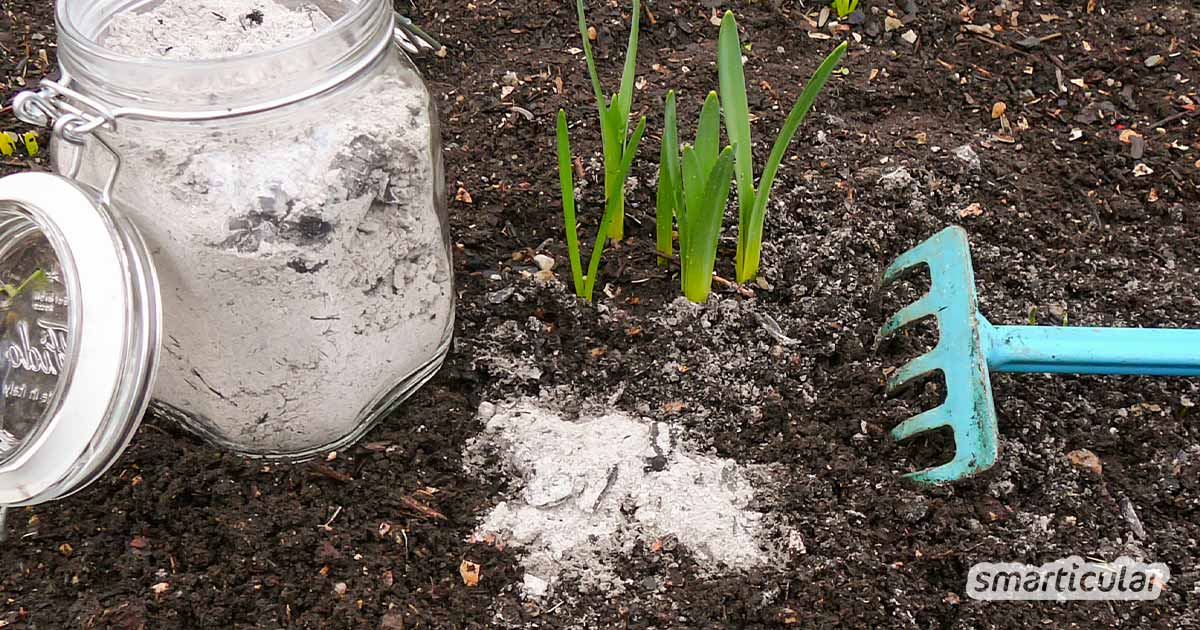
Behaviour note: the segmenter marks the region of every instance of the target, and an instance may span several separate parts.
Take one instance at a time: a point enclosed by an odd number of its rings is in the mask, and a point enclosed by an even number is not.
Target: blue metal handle
[[[1200,376],[1200,330],[1186,329],[1110,328],[1034,326],[994,326],[981,317],[979,332],[990,370],[1004,372],[1038,372],[1092,374],[1134,374],[1180,376]]]

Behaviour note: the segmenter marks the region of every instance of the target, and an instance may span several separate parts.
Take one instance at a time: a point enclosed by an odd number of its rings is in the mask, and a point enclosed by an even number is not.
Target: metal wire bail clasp
[[[65,73],[60,81],[42,79],[38,91],[29,90],[18,93],[13,102],[13,112],[16,117],[26,123],[38,126],[51,126],[54,136],[77,147],[82,147],[90,136],[100,144],[114,159],[113,168],[100,192],[100,200],[105,203],[111,202],[112,190],[121,166],[121,157],[106,140],[92,133],[100,129],[115,133],[117,127],[116,116],[97,101],[66,86],[70,79]],[[72,179],[76,178],[82,162],[82,151],[72,151],[71,164],[63,174]]]
[[[16,96],[13,103],[14,114],[25,123],[41,126],[53,125],[53,131],[56,136],[74,144],[82,144],[89,133],[101,128],[116,131],[116,117],[98,102],[66,86],[69,78],[65,76],[60,83],[46,78],[40,82],[41,89],[34,91],[23,91]]]

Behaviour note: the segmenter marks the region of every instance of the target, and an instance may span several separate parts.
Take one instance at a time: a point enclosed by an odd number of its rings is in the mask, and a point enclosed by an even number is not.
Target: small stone
[[[492,304],[500,304],[508,300],[515,292],[515,288],[511,287],[507,287],[487,294],[487,300]]]
[[[1099,457],[1093,452],[1087,449],[1078,449],[1068,453],[1067,457],[1072,466],[1098,476],[1102,474],[1102,463]]]
[[[897,29],[901,28],[903,26],[903,22],[899,19],[891,16],[884,17],[884,28],[886,32],[890,32]]]
[[[1133,173],[1135,177],[1142,177],[1150,175],[1154,173],[1153,169],[1143,163],[1138,162],[1133,169]]]
[[[1144,65],[1148,68],[1152,68],[1162,64],[1164,60],[1161,55],[1156,54],[1150,56],[1144,61]]]
[[[552,282],[555,278],[554,272],[550,270],[541,270],[534,273],[534,279],[538,282],[544,284]]]
[[[1143,158],[1145,147],[1145,141],[1143,137],[1139,135],[1136,135],[1130,138],[1130,157],[1135,160]]]
[[[152,592],[153,592],[157,595],[161,594],[169,590],[170,586],[169,582],[160,582],[155,584],[151,588]]]
[[[527,572],[523,579],[523,589],[525,594],[530,597],[537,598],[543,597],[547,594],[549,586],[549,582],[545,579]]]
[[[486,422],[495,416],[496,408],[494,404],[490,402],[485,401],[480,403],[478,408],[477,415],[481,421]]]
[[[349,588],[345,582],[336,582],[333,588],[334,592],[339,596],[344,596]]]
[[[556,263],[555,259],[549,256],[542,254],[538,254],[533,257],[534,263],[538,266],[540,270],[547,271],[552,270]]]
[[[901,39],[910,44],[910,45],[914,45],[918,38],[917,34],[912,30],[908,30],[901,35]]]
[[[965,144],[954,149],[952,152],[955,157],[967,164],[969,169],[974,170],[978,170],[981,166],[981,161],[979,156],[970,144]]]
[[[903,167],[899,167],[880,177],[879,182],[886,190],[892,190],[905,189],[912,185],[914,181],[910,173]]]

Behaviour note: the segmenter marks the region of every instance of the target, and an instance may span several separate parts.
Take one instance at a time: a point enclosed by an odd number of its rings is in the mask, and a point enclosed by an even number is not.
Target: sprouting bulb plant
[[[711,91],[702,108],[694,146],[683,145],[681,159],[678,137],[675,93],[671,90],[667,96],[656,208],[656,231],[658,252],[668,259],[671,255],[672,239],[672,215],[678,224],[682,292],[690,300],[697,303],[705,303],[710,293],[720,231],[732,184],[734,152],[731,146],[720,151],[720,106],[717,94]]]
[[[839,19],[847,17],[855,11],[859,3],[859,0],[832,0],[832,7],[838,15]]]
[[[720,29],[718,48],[718,69],[721,101],[723,105],[726,131],[729,141],[735,148],[735,176],[738,193],[739,214],[737,248],[735,263],[737,282],[753,281],[758,272],[761,254],[761,246],[766,207],[778,168],[789,145],[798,128],[835,67],[845,53],[847,44],[843,42],[823,61],[806,85],[787,118],[764,167],[757,188],[755,187],[750,122],[742,57],[742,51],[737,24],[732,12],[725,12]]]
[[[575,294],[588,301],[592,300],[593,294],[606,235],[618,212],[617,197],[610,196],[606,198],[604,212],[593,244],[586,276],[583,271],[576,220],[576,208],[572,168],[572,157],[565,111],[560,109],[557,120],[557,152],[564,225]],[[627,176],[646,126],[646,118],[642,117],[630,138],[617,174],[623,182]]]
[[[626,176],[621,173],[621,166],[632,149],[628,132],[635,77],[640,9],[640,0],[634,0],[631,26],[624,65],[618,92],[606,100],[598,75],[592,50],[584,11],[583,0],[576,0],[578,21],[587,65],[599,113],[604,169],[604,186],[606,198],[616,198],[615,214],[606,233],[611,239],[620,240],[624,234],[624,192]]]

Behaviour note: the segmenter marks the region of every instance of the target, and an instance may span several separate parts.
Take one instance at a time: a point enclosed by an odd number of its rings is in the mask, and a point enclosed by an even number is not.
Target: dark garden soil
[[[1200,11],[1189,1],[864,1],[866,22],[831,33],[797,2],[646,2],[635,107],[651,120],[629,192],[628,239],[606,252],[596,305],[579,304],[570,294],[554,161],[552,116],[565,107],[584,170],[584,233],[591,235],[598,213],[599,134],[571,7],[565,0],[428,0],[399,7],[449,46],[448,56],[421,61],[441,100],[460,302],[456,344],[442,373],[358,445],[327,460],[293,466],[269,465],[222,453],[161,420],[149,418],[122,459],[101,481],[65,501],[12,511],[0,564],[0,625],[15,628],[457,628],[498,626],[652,628],[897,627],[1200,627],[1200,381],[1168,378],[995,375],[993,381],[1003,440],[1001,463],[975,480],[930,491],[905,484],[899,474],[947,459],[953,442],[943,433],[896,445],[885,430],[938,400],[941,383],[930,382],[892,400],[882,395],[885,373],[919,351],[929,335],[913,334],[877,345],[877,328],[913,291],[877,292],[878,275],[891,258],[948,224],[962,224],[971,234],[983,311],[997,323],[1200,327]],[[614,396],[621,408],[677,423],[692,444],[740,462],[775,465],[779,476],[758,507],[800,531],[808,553],[752,573],[704,577],[687,549],[642,549],[620,564],[628,588],[618,596],[561,589],[543,603],[521,599],[520,550],[468,542],[478,518],[518,487],[504,478],[464,474],[462,445],[478,432],[477,405],[560,386],[581,398]],[[716,86],[714,14],[733,7],[742,26],[759,165],[803,82],[837,40],[852,39],[845,75],[834,75],[785,164],[768,213],[762,284],[737,290],[721,282],[706,308],[677,304],[678,276],[656,266],[652,253],[654,177],[665,90],[679,90],[682,125],[690,132],[703,96]],[[1106,559],[1129,554],[1169,564],[1173,577],[1160,600],[1141,603],[987,604],[965,597],[966,569],[980,561],[1045,562],[1074,554]],[[49,1],[3,0],[0,71],[5,103],[54,61],[53,28]],[[603,75],[615,83],[629,15],[624,2],[589,2]],[[541,284],[530,277],[536,252],[557,258],[558,283]],[[458,571],[464,559],[482,564],[478,586],[466,586]],[[1068,452],[1093,451],[1103,470],[1072,464]],[[44,161],[10,158],[0,172],[45,168]],[[730,226],[717,272],[732,277]],[[24,130],[4,109],[0,128]],[[887,13],[901,26],[884,30]]]

